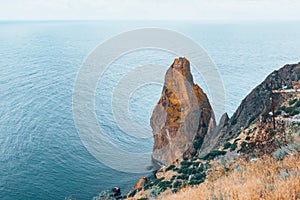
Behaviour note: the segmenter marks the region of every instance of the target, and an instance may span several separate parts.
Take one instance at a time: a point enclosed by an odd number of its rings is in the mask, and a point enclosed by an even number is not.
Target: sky
[[[300,0],[0,0],[0,20],[199,20],[203,21],[210,20],[235,21],[248,20],[252,21],[261,20],[300,20]]]

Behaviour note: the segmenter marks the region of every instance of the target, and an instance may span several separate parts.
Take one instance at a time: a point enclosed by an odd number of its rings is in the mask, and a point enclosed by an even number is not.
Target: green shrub
[[[150,189],[151,188],[155,185],[153,181],[148,180],[145,185],[143,189],[146,190]],[[158,183],[157,181],[156,185]]]
[[[188,170],[188,174],[191,175],[192,174],[196,174],[196,172],[197,172],[195,168],[191,168],[189,169]]]
[[[293,107],[287,107],[286,109],[287,113],[291,113],[294,109]]]
[[[281,109],[280,110],[284,111],[286,113],[290,113],[294,110],[293,107],[289,107],[283,106],[279,108]]]
[[[134,197],[137,192],[137,190],[133,190],[129,195],[129,197]]]
[[[192,180],[189,182],[189,185],[195,186],[193,185],[198,185],[202,182],[198,182],[197,180]]]
[[[188,178],[189,176],[185,174],[181,174],[183,175],[180,175],[176,178],[183,180],[188,180]]]
[[[253,116],[249,119],[248,124],[249,126],[256,118],[256,116]]]
[[[202,184],[200,183],[204,182],[205,178],[197,179],[196,179],[193,177],[189,182],[190,186],[191,184],[192,186]]]
[[[153,185],[145,185],[143,189],[143,190],[147,190],[151,188],[152,188]]]
[[[202,145],[204,140],[203,141],[203,137],[199,136],[198,135],[195,139],[194,143],[193,144],[194,148],[198,150],[199,149],[200,149]]]
[[[157,197],[161,192],[160,188],[157,187],[153,188],[150,192],[150,196],[154,198],[158,198]]]
[[[293,110],[291,114],[292,116],[297,115],[300,113],[298,110]]]
[[[294,99],[289,101],[289,105],[293,105],[297,100],[298,99]]]
[[[231,121],[231,125],[235,125],[237,123],[237,119],[232,119]]]
[[[201,180],[205,178],[206,174],[205,176],[205,173],[200,173],[202,174],[195,174],[193,178],[197,180]]]
[[[184,160],[180,163],[182,168],[186,168],[191,167],[189,166],[193,163],[186,160]]]
[[[234,151],[237,147],[237,145],[236,140],[230,147],[230,151]]]
[[[204,171],[204,170],[202,166],[196,169],[198,174],[199,173],[200,173]]]
[[[164,192],[169,186],[171,188],[172,185],[169,185],[169,182],[172,183],[169,181],[163,181],[158,184],[157,185],[154,189],[158,189],[159,191],[159,193]]]
[[[180,169],[176,167],[172,170],[174,171],[178,171]]]
[[[171,170],[175,168],[175,165],[171,165],[167,167],[165,171],[167,171]]]
[[[137,200],[150,200],[147,198],[140,198]]]
[[[248,143],[244,141],[241,143],[241,149],[244,149]]]
[[[177,190],[179,189],[175,188],[173,190],[172,188],[172,193],[177,193],[179,191]]]
[[[182,168],[182,174],[189,174],[188,171],[190,170],[188,168],[184,168],[183,170]]]
[[[164,178],[163,176],[162,178],[156,179],[154,180],[153,185],[158,185]]]
[[[171,188],[172,186],[172,182],[170,181],[163,181],[161,182],[157,185],[160,189],[162,192],[166,190],[167,188]]]
[[[284,111],[285,111],[286,107],[287,106],[282,106],[278,109]]]
[[[179,188],[182,184],[182,182],[178,181],[177,181],[173,184],[173,188]]]
[[[212,150],[214,151],[212,151],[205,155],[200,158],[206,160],[211,160],[218,156],[223,155],[227,154],[226,153],[226,151]]]
[[[228,149],[231,145],[231,143],[229,142],[227,142],[223,145],[224,149]]]
[[[275,116],[277,116],[281,115],[282,111],[281,110],[277,110],[275,113]]]
[[[176,179],[176,175],[173,175],[170,180],[171,181],[175,180]]]
[[[240,140],[242,139],[238,138],[234,140],[234,144],[235,143]]]

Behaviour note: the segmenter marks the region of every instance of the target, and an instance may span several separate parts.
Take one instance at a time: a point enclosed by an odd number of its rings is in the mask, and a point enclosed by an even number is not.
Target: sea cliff
[[[214,113],[207,96],[201,88],[194,83],[188,60],[184,58],[177,58],[167,71],[161,97],[154,109],[151,119],[151,125],[154,137],[153,159],[162,166],[155,174],[155,178],[139,180],[139,187],[129,193],[128,197],[132,199],[247,199],[300,199],[300,181],[299,176],[300,154],[300,64],[286,65],[267,76],[265,80],[251,91],[243,100],[231,118],[225,112],[216,126]]]

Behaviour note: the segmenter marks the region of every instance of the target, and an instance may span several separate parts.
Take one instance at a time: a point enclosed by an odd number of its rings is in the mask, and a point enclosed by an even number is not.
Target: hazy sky
[[[64,19],[66,20],[71,19],[108,19],[161,20],[251,20],[300,20],[300,0],[0,0],[0,20],[42,20],[53,19],[51,20]]]

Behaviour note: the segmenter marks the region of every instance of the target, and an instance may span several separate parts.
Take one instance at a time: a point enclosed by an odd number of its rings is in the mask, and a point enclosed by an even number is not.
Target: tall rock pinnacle
[[[165,80],[160,100],[155,107],[150,122],[154,137],[154,144],[152,156],[153,160],[164,165],[172,163],[174,160],[197,153],[201,146],[205,135],[210,133],[215,126],[215,120],[213,111],[206,94],[203,91],[198,85],[193,83],[193,77],[190,70],[190,62],[185,58],[180,57],[175,59],[173,63],[166,73]]]

